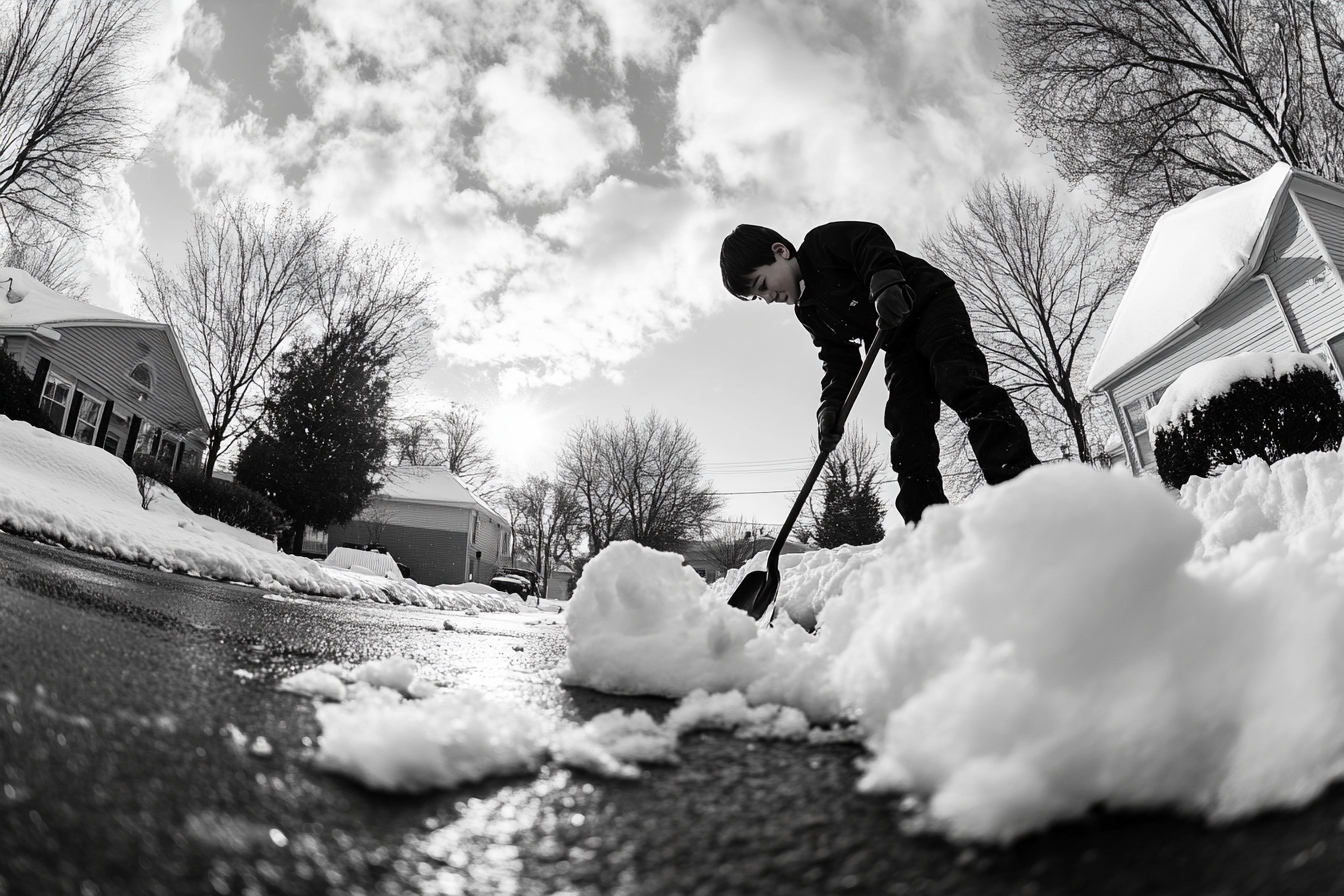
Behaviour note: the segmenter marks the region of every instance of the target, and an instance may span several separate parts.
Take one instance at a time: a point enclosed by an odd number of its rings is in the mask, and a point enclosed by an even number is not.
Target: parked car
[[[524,600],[539,594],[539,581],[536,573],[530,570],[508,567],[499,567],[491,579],[489,585],[499,591],[516,594]]]

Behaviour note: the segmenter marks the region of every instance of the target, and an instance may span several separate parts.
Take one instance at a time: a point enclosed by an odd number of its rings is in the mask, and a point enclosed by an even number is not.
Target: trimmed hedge
[[[1178,490],[1193,476],[1206,477],[1218,466],[1240,463],[1255,455],[1270,464],[1294,454],[1337,449],[1344,434],[1344,403],[1326,372],[1301,366],[1286,376],[1238,380],[1222,393],[1198,407],[1177,424],[1156,431],[1154,449],[1158,470],[1164,484]]]
[[[265,537],[274,537],[289,526],[289,520],[280,508],[260,493],[234,482],[205,477],[202,471],[194,469],[172,473],[171,464],[148,455],[136,455],[132,465],[137,473],[149,476],[175,492],[184,505],[195,512]]]
[[[20,421],[54,433],[56,428],[47,415],[41,412],[33,394],[33,381],[10,355],[0,348],[0,413],[13,420]]]

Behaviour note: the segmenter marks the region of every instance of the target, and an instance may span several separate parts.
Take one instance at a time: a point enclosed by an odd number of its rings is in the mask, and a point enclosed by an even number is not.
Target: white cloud
[[[1009,166],[1030,164],[1005,105],[979,102],[995,88],[987,75],[964,63],[973,53],[972,36],[957,17],[935,12],[933,3],[918,7],[908,30],[904,20],[851,8],[765,1],[740,3],[707,28],[682,76],[678,94],[679,123],[684,137],[679,153],[688,171],[725,189],[735,199],[778,212],[784,219],[812,224],[835,218],[865,218],[884,223],[897,239],[914,240],[927,226],[936,226],[976,179]]]
[[[223,24],[218,17],[203,11],[198,6],[192,5],[186,11],[183,48],[201,62],[208,65],[223,44],[224,36]]]
[[[494,369],[503,388],[595,376],[620,377],[620,367],[653,343],[683,331],[726,299],[718,282],[717,251],[722,236],[739,220],[756,220],[795,234],[830,218],[871,218],[908,243],[941,220],[977,177],[1039,164],[1025,152],[987,70],[995,49],[981,0],[921,0],[899,7],[856,0],[823,3],[799,0],[501,0],[489,2],[323,0],[304,4],[309,25],[280,52],[275,66],[297,75],[313,111],[281,123],[243,111],[224,83],[190,84],[174,63],[163,80],[174,103],[163,138],[198,201],[223,188],[268,202],[292,199],[365,239],[407,241],[439,283],[440,357]],[[675,147],[657,166],[657,185],[636,182],[637,98],[622,95],[623,62],[629,58],[677,78]],[[177,0],[175,44],[220,46],[207,21]],[[555,210],[532,223],[537,206]]]
[[[487,178],[492,188],[506,201],[528,205],[561,199],[571,187],[594,179],[605,169],[609,156],[634,148],[637,134],[622,108],[612,105],[594,108],[583,102],[567,102],[549,91],[546,80],[559,74],[559,58],[540,64],[534,52],[515,49],[504,64],[490,67],[476,79],[476,99],[487,122],[474,147],[477,167]]]

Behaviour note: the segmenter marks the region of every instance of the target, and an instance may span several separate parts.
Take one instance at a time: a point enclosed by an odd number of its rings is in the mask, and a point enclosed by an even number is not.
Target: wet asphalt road
[[[1337,789],[1305,810],[1218,829],[1167,815],[1103,815],[1025,839],[1009,848],[969,847],[904,832],[898,800],[855,793],[857,747],[743,742],[718,733],[685,737],[679,766],[649,769],[639,782],[619,782],[558,768],[413,798],[382,795],[313,768],[309,757],[319,732],[309,700],[275,690],[280,678],[330,659],[347,665],[397,654],[414,657],[442,681],[477,687],[577,722],[616,707],[664,713],[672,704],[561,688],[550,673],[565,650],[560,627],[451,616],[462,631],[443,631],[447,612],[269,596],[260,591],[104,560],[0,533],[0,896],[75,894],[658,894],[1321,894],[1344,893],[1344,793]],[[249,749],[259,735],[273,747],[268,756]]]

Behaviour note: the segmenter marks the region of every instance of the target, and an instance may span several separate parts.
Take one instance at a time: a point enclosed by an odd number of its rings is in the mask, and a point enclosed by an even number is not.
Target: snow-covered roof
[[[0,299],[0,328],[30,328],[45,325],[102,323],[120,325],[134,325],[160,327],[165,325],[147,322],[125,314],[70,298],[50,288],[20,268],[0,267],[0,289],[8,288],[8,294]]]
[[[442,504],[478,508],[503,518],[504,514],[473,492],[466,483],[445,466],[408,466],[396,467],[389,471],[384,485],[379,495],[386,498],[417,503]]]
[[[1235,186],[1210,188],[1158,218],[1135,272],[1119,304],[1089,374],[1087,385],[1093,391],[1193,321],[1225,292],[1251,275],[1268,235],[1271,212],[1293,173],[1291,166],[1281,161],[1254,179]]]

